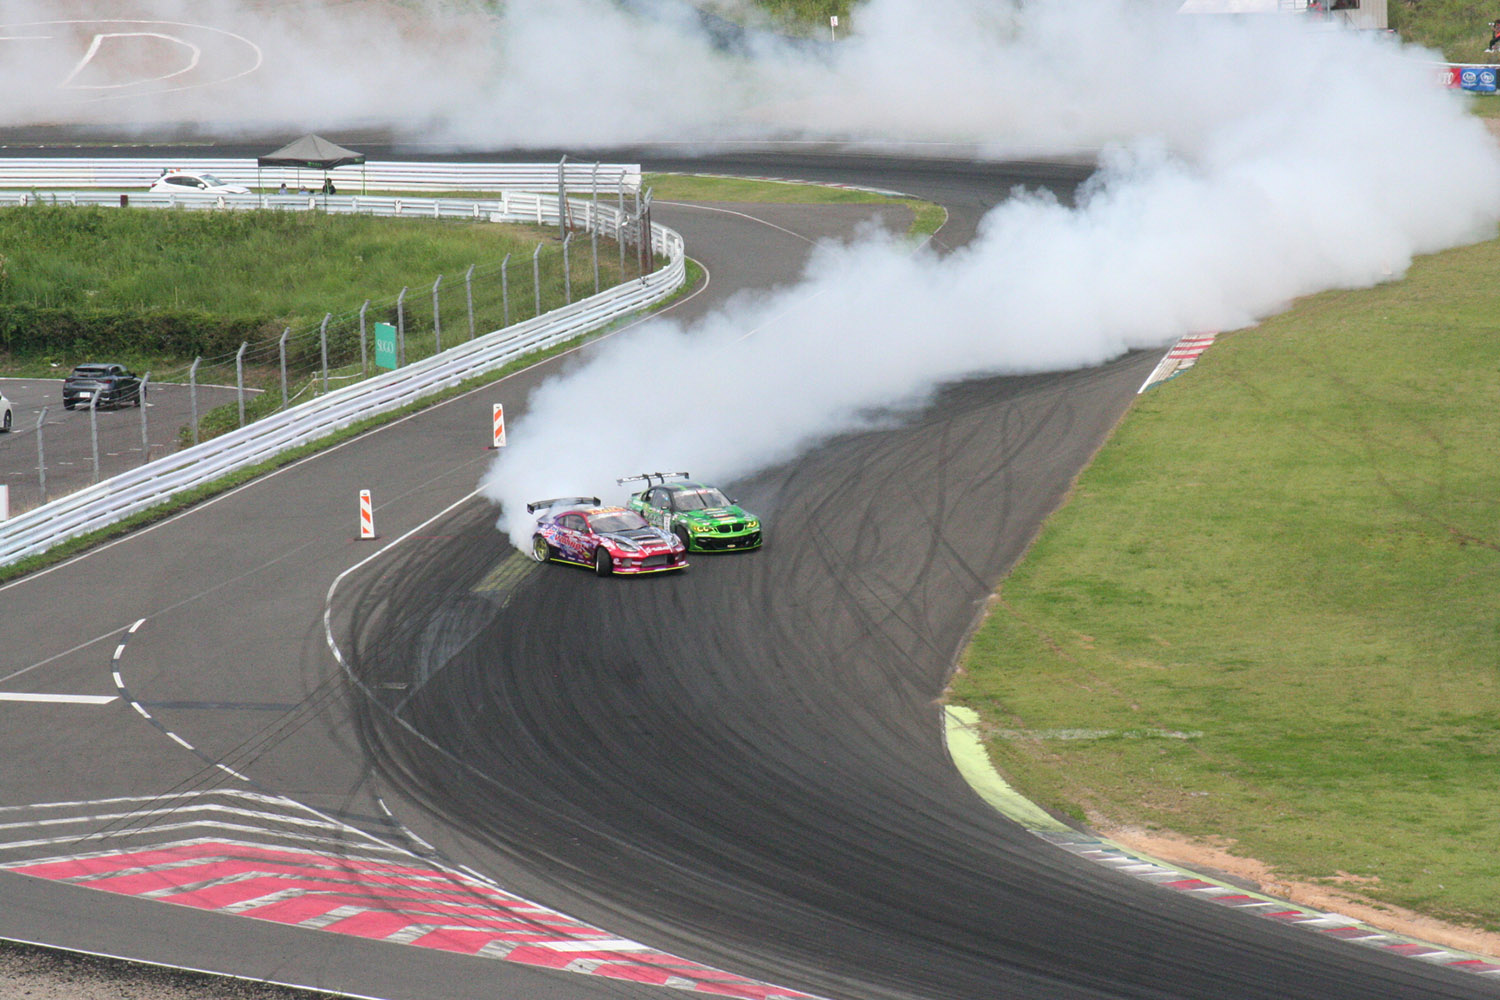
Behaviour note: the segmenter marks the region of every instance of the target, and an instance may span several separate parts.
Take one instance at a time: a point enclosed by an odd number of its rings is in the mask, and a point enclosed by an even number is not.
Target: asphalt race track
[[[530,389],[568,357],[371,433],[67,564],[1,589],[0,691],[51,699],[0,704],[0,867],[0,936],[391,999],[663,997],[655,971],[673,969],[670,986],[723,995],[852,998],[1418,998],[1495,996],[1495,983],[1251,918],[1104,871],[1037,840],[986,807],[957,776],[944,750],[938,702],[955,655],[987,596],[1124,410],[1157,356],[1140,353],[1088,371],[977,380],[944,388],[931,405],[880,430],[837,438],[791,464],[729,487],[767,522],[768,545],[757,553],[698,558],[680,577],[600,580],[580,569],[532,564],[496,535],[493,510],[469,494],[485,466],[488,405],[503,401],[514,427]],[[708,289],[675,310],[691,318],[735,290],[789,281],[810,240],[847,233],[869,210],[756,206],[746,215],[662,204],[656,219],[681,231],[710,274]],[[887,158],[787,156],[727,155],[700,169],[845,179],[934,198],[954,211],[940,242],[955,246],[1016,180],[1076,182],[1079,168],[928,163]],[[356,489],[375,491],[377,542],[354,541]],[[679,169],[682,160],[639,154],[648,169]],[[452,926],[443,942],[425,934],[439,911]],[[344,663],[325,645],[325,596],[332,593],[328,622]],[[531,943],[545,929],[554,962]]]

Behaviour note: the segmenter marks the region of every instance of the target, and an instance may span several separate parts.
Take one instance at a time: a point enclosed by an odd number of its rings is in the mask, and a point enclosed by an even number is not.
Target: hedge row
[[[280,336],[282,325],[272,318],[220,316],[193,309],[154,309],[123,311],[95,311],[22,305],[0,305],[0,351],[19,356],[142,356],[181,357],[233,355],[243,341],[252,343]]]

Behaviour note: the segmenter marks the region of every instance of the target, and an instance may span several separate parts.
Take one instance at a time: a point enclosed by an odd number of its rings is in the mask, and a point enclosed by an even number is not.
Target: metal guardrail
[[[569,340],[661,301],[680,287],[686,277],[685,248],[681,235],[655,223],[651,227],[652,248],[670,261],[663,269],[534,318],[479,337],[430,358],[326,394],[33,509],[0,524],[0,567],[38,554],[63,541],[91,533],[235,471],[252,467],[374,415],[392,411],[494,370],[523,355]],[[557,197],[511,195],[493,201],[328,197],[329,210],[356,210],[381,215],[417,214],[559,224]],[[567,207],[573,225],[585,228],[597,224],[602,232],[617,232],[635,223],[601,200],[598,204],[574,201]],[[118,203],[118,198],[95,192],[63,192],[55,196],[60,203]],[[163,205],[193,203],[192,208],[214,208],[217,198],[161,196]],[[224,200],[225,207],[256,207],[265,200],[254,195]],[[308,209],[309,198],[288,196],[289,209]],[[131,205],[153,203],[131,196]]]
[[[441,162],[371,161],[361,165],[341,167],[329,173],[336,186],[351,191],[362,188],[383,191],[510,191],[557,192],[560,178],[566,190],[576,196],[591,195],[596,186],[601,198],[623,189],[633,194],[641,185],[640,164],[604,164],[568,160],[561,163],[474,164]],[[285,167],[258,168],[254,159],[203,158],[197,159],[0,157],[0,188],[86,188],[137,189],[143,192],[166,170],[212,173],[229,183],[254,187],[259,184],[274,188],[284,181],[291,187],[322,185],[323,170]]]

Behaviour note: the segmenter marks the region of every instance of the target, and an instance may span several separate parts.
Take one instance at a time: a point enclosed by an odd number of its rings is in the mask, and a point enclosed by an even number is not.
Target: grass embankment
[[[402,287],[409,287],[405,305],[409,361],[433,350],[431,285],[441,274],[440,311],[449,344],[469,336],[463,273],[474,264],[476,322],[483,331],[503,325],[499,267],[507,252],[512,322],[536,313],[531,256],[542,244],[542,310],[564,302],[560,249],[556,229],[419,219],[390,220],[316,213],[128,210],[37,205],[0,211],[0,247],[5,247],[0,282],[0,344],[8,374],[51,374],[54,368],[103,357],[162,375],[184,368],[199,354],[230,363],[240,340],[250,340],[252,365],[277,366],[275,342],[289,326],[293,368],[319,365],[318,329],[324,313],[332,313],[330,339],[334,365],[358,360],[358,308],[369,298],[368,322],[395,320],[395,301]],[[575,298],[594,290],[589,242],[575,240],[570,256]],[[618,255],[601,249],[601,282],[612,285],[619,279]],[[145,336],[117,338],[115,331],[143,324]],[[5,322],[6,313],[43,324]]]
[[[1495,317],[1500,314],[1500,243],[1491,242],[1419,260],[1404,281],[1369,290],[1319,294],[1263,325],[1223,336],[1193,371],[1142,396],[998,594],[955,679],[954,698],[982,712],[996,766],[1037,802],[1097,825],[1120,824],[1230,841],[1230,851],[1268,863],[1282,876],[1354,890],[1368,899],[1487,929],[1500,930],[1500,860],[1493,845],[1500,799],[1500,378]]]
[[[1438,50],[1449,60],[1482,63],[1497,58],[1493,54],[1487,55],[1484,51],[1490,40],[1492,22],[1500,13],[1500,9],[1485,7],[1468,0],[1391,0],[1387,9],[1388,23],[1403,39]]]

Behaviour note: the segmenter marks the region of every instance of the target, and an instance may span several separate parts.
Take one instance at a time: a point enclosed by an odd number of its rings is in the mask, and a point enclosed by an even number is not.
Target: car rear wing
[[[617,484],[623,485],[630,482],[643,482],[647,488],[657,484],[664,483],[668,478],[683,479],[689,478],[689,472],[656,472],[624,477],[617,479]]]
[[[576,496],[572,497],[560,497],[526,503],[527,513],[534,513],[538,510],[564,504],[579,504],[588,503],[596,507],[601,504],[600,498],[589,496]]]

